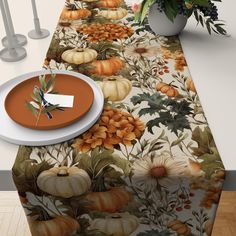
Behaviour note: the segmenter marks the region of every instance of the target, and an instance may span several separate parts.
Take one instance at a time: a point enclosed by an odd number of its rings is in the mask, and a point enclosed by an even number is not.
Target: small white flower
[[[132,181],[148,189],[151,189],[157,186],[158,184],[162,186],[168,186],[172,184],[175,184],[177,179],[182,176],[182,178],[187,168],[187,164],[185,160],[177,160],[170,157],[168,153],[162,153],[161,155],[157,155],[153,157],[151,156],[146,156],[140,159],[135,161],[132,168],[133,170],[133,174]]]
[[[159,47],[155,46],[152,46],[144,44],[138,44],[134,45],[126,46],[125,53],[127,56],[136,57],[150,57],[157,56],[160,52]]]

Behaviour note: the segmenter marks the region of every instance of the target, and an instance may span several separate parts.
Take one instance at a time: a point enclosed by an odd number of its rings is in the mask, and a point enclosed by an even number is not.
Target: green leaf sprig
[[[54,105],[50,104],[45,105],[43,102],[42,95],[41,97],[40,93],[53,93],[54,85],[55,85],[56,75],[51,73],[51,77],[47,80],[46,79],[46,75],[40,75],[39,78],[40,88],[36,86],[34,87],[33,92],[31,95],[32,100],[28,102],[27,100],[25,104],[25,105],[32,113],[36,118],[36,122],[35,125],[37,126],[39,122],[41,114],[42,115],[43,114],[47,115],[50,120],[52,117],[51,113],[50,112],[54,111],[54,110],[59,108],[59,104]]]

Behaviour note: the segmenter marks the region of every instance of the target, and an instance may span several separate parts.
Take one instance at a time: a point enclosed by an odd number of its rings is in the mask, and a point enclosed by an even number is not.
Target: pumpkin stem
[[[98,60],[106,60],[107,58],[107,54],[106,53],[107,49],[104,50],[99,52],[98,56],[97,57]]]
[[[33,212],[36,212],[38,215],[38,219],[36,220],[43,221],[47,221],[52,219],[52,218],[44,208],[38,205],[33,207]]]
[[[121,219],[122,217],[118,215],[117,216],[113,216],[110,218],[115,219]]]
[[[84,49],[82,48],[76,48],[76,52],[84,52]]]
[[[104,172],[100,174],[97,178],[92,181],[92,191],[95,192],[103,192],[107,191],[107,189],[105,185],[104,174],[105,174]]]
[[[62,177],[69,176],[69,174],[67,170],[65,169],[60,169],[57,174],[57,176]]]
[[[59,25],[63,27],[68,27],[72,24],[69,22],[60,22]]]
[[[22,192],[18,191],[19,196],[24,197],[26,197],[26,193],[24,192]]]
[[[112,77],[111,77],[106,80],[110,81],[117,81],[117,79]]]

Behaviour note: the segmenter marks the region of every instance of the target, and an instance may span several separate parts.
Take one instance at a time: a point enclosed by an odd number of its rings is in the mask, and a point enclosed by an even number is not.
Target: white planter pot
[[[186,17],[182,15],[177,15],[177,16],[174,21],[175,22],[170,21],[164,12],[160,12],[158,9],[158,4],[153,4],[150,8],[148,17],[148,21],[150,26],[154,33],[159,34],[157,35],[170,36],[177,35],[183,30],[186,25],[187,21],[187,17]]]

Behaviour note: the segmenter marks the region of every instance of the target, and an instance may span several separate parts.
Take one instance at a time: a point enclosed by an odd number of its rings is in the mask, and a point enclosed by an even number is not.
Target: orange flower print
[[[99,146],[103,146],[108,149],[113,149],[115,145],[119,144],[123,144],[128,146],[132,146],[132,142],[137,138],[140,138],[145,128],[144,124],[139,118],[135,118],[130,114],[117,109],[112,108],[107,106],[104,110],[97,124],[93,126],[90,130],[83,134],[82,137],[78,138],[72,146],[82,152],[87,152]]]
[[[83,152],[88,152],[91,148],[95,148],[102,145],[103,141],[106,137],[106,132],[104,131],[108,130],[104,127],[103,126],[99,126],[99,124],[95,124],[90,130],[84,134],[83,135],[81,140],[81,138],[77,139],[75,143],[74,142],[73,147],[82,151]]]
[[[183,52],[179,51],[176,51],[175,54],[174,58],[175,60],[175,69],[178,71],[182,71],[180,72],[184,71],[184,69],[187,65]]]
[[[168,60],[171,59],[175,60],[175,70],[180,71],[182,72],[187,65],[183,52],[180,50],[174,51],[176,52],[171,52],[171,51],[164,47],[162,47],[161,50],[162,56],[163,54],[164,59]]]
[[[128,146],[132,146],[132,139],[133,141],[136,137],[134,133],[129,131],[130,130],[118,130],[117,132],[117,136],[121,138],[123,144],[127,145]]]

